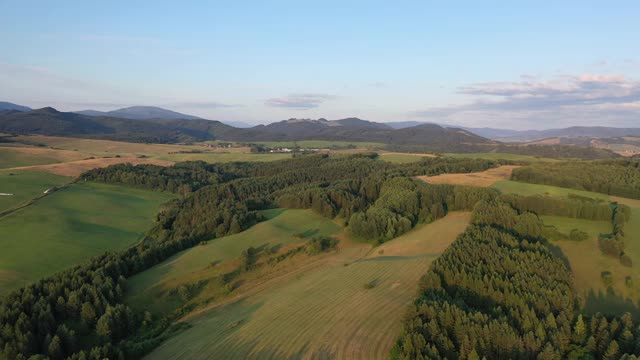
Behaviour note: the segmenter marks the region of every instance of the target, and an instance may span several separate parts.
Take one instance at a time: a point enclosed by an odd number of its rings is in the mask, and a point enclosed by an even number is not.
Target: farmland
[[[0,212],[2,212],[23,204],[34,198],[42,195],[45,190],[71,182],[71,178],[40,171],[14,170],[0,170],[0,193],[12,194],[13,195],[0,196]]]
[[[340,359],[361,358],[373,359],[386,358],[400,328],[400,321],[417,288],[418,281],[429,265],[465,228],[469,220],[469,213],[453,213],[442,219],[414,230],[373,250],[367,244],[351,244],[332,256],[320,267],[275,281],[266,289],[250,297],[243,298],[200,314],[187,321],[193,326],[171,339],[150,354],[149,358],[209,358],[211,354],[230,359],[261,358],[330,358]],[[370,283],[371,288],[363,287]]]
[[[509,179],[513,170],[516,166],[506,165],[480,172],[457,174],[443,174],[435,176],[419,176],[418,178],[432,184],[450,184],[461,185],[480,186],[485,187],[490,186],[499,181]]]
[[[167,194],[147,191],[112,185],[86,183],[71,186],[53,193],[22,209],[0,218],[0,233],[2,233],[3,249],[0,253],[0,291],[7,291],[82,262],[93,256],[98,255],[110,250],[122,249],[138,241],[142,233],[151,226],[153,217],[161,204],[172,197]]]
[[[170,287],[175,287],[177,283],[185,283],[206,277],[206,271],[211,263],[221,263],[231,260],[240,256],[241,251],[251,246],[257,248],[265,247],[278,248],[302,240],[293,236],[299,232],[307,237],[338,234],[342,228],[329,220],[309,210],[296,210],[274,209],[263,212],[268,219],[241,233],[209,241],[206,245],[202,245],[178,254],[162,263],[130,279],[128,283],[129,292],[129,302],[133,305],[141,308],[166,312],[167,308],[176,305],[171,300],[162,297]]]

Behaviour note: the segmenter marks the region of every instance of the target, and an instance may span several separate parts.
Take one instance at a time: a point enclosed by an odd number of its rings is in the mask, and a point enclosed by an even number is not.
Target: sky
[[[105,111],[133,105],[157,106],[210,119],[260,124],[291,118],[338,118],[357,117],[373,121],[424,121],[476,127],[494,127],[516,129],[538,129],[582,125],[640,127],[640,2],[636,1],[306,1],[150,1],[0,0],[0,100],[37,108],[51,105],[61,111],[92,109]]]

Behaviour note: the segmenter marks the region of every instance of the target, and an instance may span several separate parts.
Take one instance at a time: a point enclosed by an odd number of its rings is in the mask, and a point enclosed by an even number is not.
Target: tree
[[[582,314],[579,314],[573,329],[573,338],[576,343],[581,344],[584,340],[586,333],[586,328],[585,323],[584,323]]]
[[[62,359],[63,357],[63,353],[62,346],[60,338],[56,335],[52,339],[48,347],[48,353],[51,359],[54,360]]]
[[[86,322],[87,324],[91,324],[95,321],[96,315],[96,313],[93,306],[89,302],[85,302],[82,306],[81,311],[81,316],[82,320]]]
[[[603,360],[614,360],[618,358],[619,351],[619,347],[617,342],[615,341],[617,340],[612,340],[603,356]]]

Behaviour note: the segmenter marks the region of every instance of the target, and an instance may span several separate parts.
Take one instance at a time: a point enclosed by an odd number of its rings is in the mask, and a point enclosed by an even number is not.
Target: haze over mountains
[[[426,122],[408,121],[381,123],[364,120],[354,117],[336,120],[318,119],[292,119],[256,126],[240,122],[219,122],[152,106],[134,106],[105,112],[93,110],[70,112],[60,112],[52,108],[33,110],[28,107],[6,102],[0,102],[0,130],[18,133],[34,133],[50,135],[88,135],[126,139],[136,138],[164,142],[212,140],[222,137],[239,141],[275,141],[317,139],[412,144],[442,144],[446,142],[489,143],[493,140],[504,142],[530,142],[553,138],[602,138],[632,136],[640,136],[640,128],[589,127],[577,126],[557,129],[537,130],[520,130],[489,128],[476,128]]]

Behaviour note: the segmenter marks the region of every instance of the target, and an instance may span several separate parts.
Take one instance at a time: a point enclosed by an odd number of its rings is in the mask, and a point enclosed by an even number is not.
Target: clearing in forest
[[[498,167],[486,170],[487,171],[468,173],[459,173],[443,174],[435,176],[418,176],[417,178],[432,184],[444,184],[465,185],[486,187],[490,186],[499,181],[509,179],[514,168],[519,166],[507,165]]]
[[[367,244],[349,243],[338,251],[327,256],[322,266],[276,280],[264,290],[201,313],[189,318],[190,328],[169,339],[147,357],[153,359],[207,359],[213,357],[236,359],[328,358],[333,359],[386,359],[401,327],[401,321],[418,288],[419,279],[428,269],[431,263],[469,225],[470,213],[451,213],[444,218],[418,228],[377,248]]]

